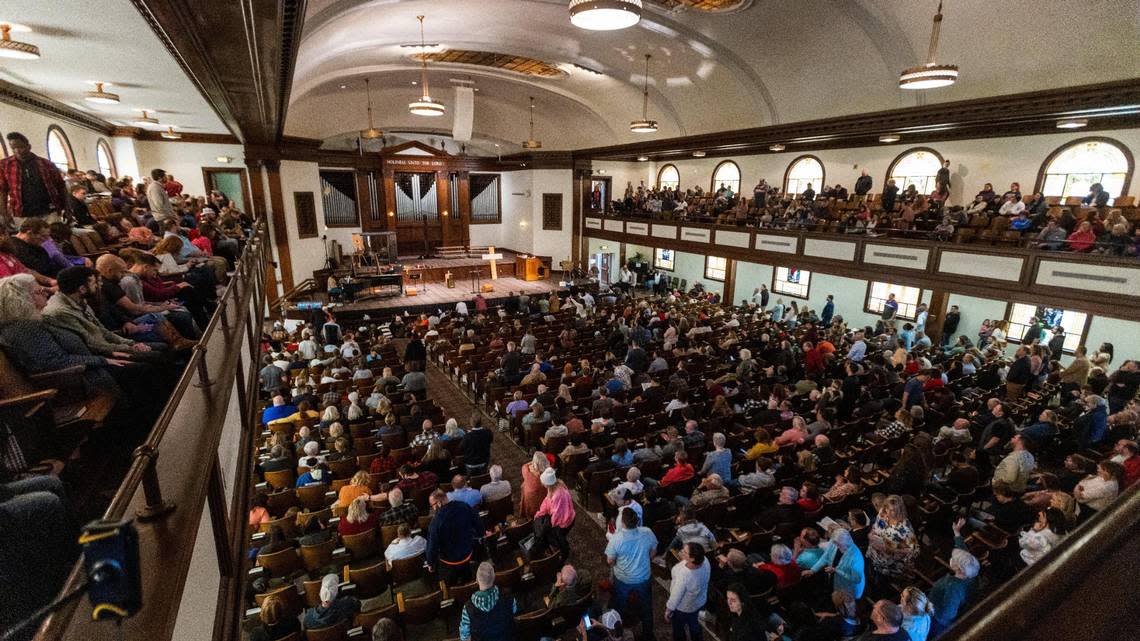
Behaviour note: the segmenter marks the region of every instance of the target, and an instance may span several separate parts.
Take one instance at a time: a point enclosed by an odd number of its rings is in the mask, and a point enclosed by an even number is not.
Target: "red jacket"
[[[174,180],[167,180],[163,186],[169,197],[174,197],[180,195],[184,188],[183,184]]]
[[[675,465],[667,471],[660,481],[660,486],[666,486],[672,484],[686,481],[692,479],[695,475],[694,469],[692,465],[688,463]]]
[[[0,160],[0,192],[7,191],[9,216],[22,217],[22,200],[20,162],[14,154]],[[33,155],[31,161],[37,172],[44,182],[51,206],[54,210],[61,211],[66,209],[68,194],[61,172],[50,160]]]
[[[1133,456],[1122,462],[1124,470],[1124,487],[1126,488],[1131,486],[1140,480],[1140,456]]]

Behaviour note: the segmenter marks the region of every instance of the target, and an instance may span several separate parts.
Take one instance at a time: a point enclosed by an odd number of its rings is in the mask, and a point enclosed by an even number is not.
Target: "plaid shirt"
[[[0,192],[8,191],[8,212],[10,216],[22,217],[21,162],[14,154],[0,160]],[[33,155],[29,161],[37,171],[44,182],[52,210],[65,211],[68,196],[66,187],[59,169],[47,159]]]
[[[392,507],[381,514],[378,519],[379,525],[397,525],[402,523],[406,523],[414,525],[418,516],[418,510],[415,504],[408,498],[400,506]]]

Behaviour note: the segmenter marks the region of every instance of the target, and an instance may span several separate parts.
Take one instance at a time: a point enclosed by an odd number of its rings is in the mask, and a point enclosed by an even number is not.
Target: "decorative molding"
[[[106,135],[114,135],[115,126],[111,123],[71,107],[53,99],[2,80],[0,80],[0,103],[8,104],[18,108],[54,118]]]
[[[174,140],[163,138],[160,131],[147,130],[135,127],[129,127],[115,126],[110,135],[117,137],[126,137],[141,141],[151,142],[225,144],[241,144],[239,140],[231,134],[196,133],[180,131],[181,138]]]

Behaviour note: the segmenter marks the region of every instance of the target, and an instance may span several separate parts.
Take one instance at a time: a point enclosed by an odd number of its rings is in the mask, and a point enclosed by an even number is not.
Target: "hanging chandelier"
[[[28,32],[32,30],[26,26],[7,23],[0,23],[0,57],[30,60],[41,58],[38,46],[29,43],[10,39],[11,32]]]
[[[360,131],[358,136],[365,140],[374,140],[383,136],[383,131],[376,129],[373,125],[373,114],[370,91],[369,79],[365,78],[366,91],[367,97],[367,112],[368,128]]]
[[[642,0],[570,0],[569,5],[570,19],[572,24],[580,28],[591,30],[618,30],[630,27],[636,24],[640,21],[642,10]]]
[[[903,71],[899,78],[899,87],[905,89],[932,89],[951,85],[955,83],[959,75],[959,71],[956,65],[937,64],[936,57],[942,19],[942,4],[940,0],[937,12],[934,16],[927,62],[925,65],[910,68]]]
[[[93,82],[95,89],[85,93],[85,100],[98,104],[117,104],[121,101],[118,94],[105,91],[104,86],[110,83],[99,82]]]
[[[643,85],[643,112],[641,120],[635,120],[630,123],[630,131],[636,133],[652,133],[658,130],[658,122],[647,118],[648,94],[648,75],[650,54],[646,54],[645,57],[646,62],[645,67],[645,73]]]
[[[534,132],[534,114],[535,106],[533,97],[530,97],[530,134],[528,140],[524,141],[522,145],[523,149],[538,149],[542,147],[541,141],[535,139]]]
[[[421,15],[416,17],[420,24],[421,38],[421,52],[420,57],[422,65],[421,78],[421,82],[423,89],[422,98],[409,104],[409,110],[411,114],[422,116],[435,117],[444,115],[445,111],[444,105],[432,99],[430,95],[426,71],[427,69],[427,54],[422,52],[425,46],[423,21],[425,16]]]
[[[154,125],[159,124],[159,120],[150,114],[148,110],[142,108],[141,112],[141,116],[134,118],[132,122],[142,125]]]
[[[160,136],[164,139],[173,140],[177,140],[182,138],[182,134],[175,131],[173,126],[169,126],[167,130],[161,132]]]

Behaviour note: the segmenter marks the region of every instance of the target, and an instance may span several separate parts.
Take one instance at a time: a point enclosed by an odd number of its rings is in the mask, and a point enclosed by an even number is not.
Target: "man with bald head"
[[[127,270],[126,262],[114,254],[105,254],[96,261],[95,268],[103,280],[95,295],[102,299],[96,307],[101,324],[113,331],[118,332],[136,341],[147,343],[153,347],[168,345],[178,350],[189,349],[195,345],[194,336],[183,336],[167,318],[166,313],[179,307],[177,303],[171,302],[156,303],[134,302],[120,286],[119,281]]]

